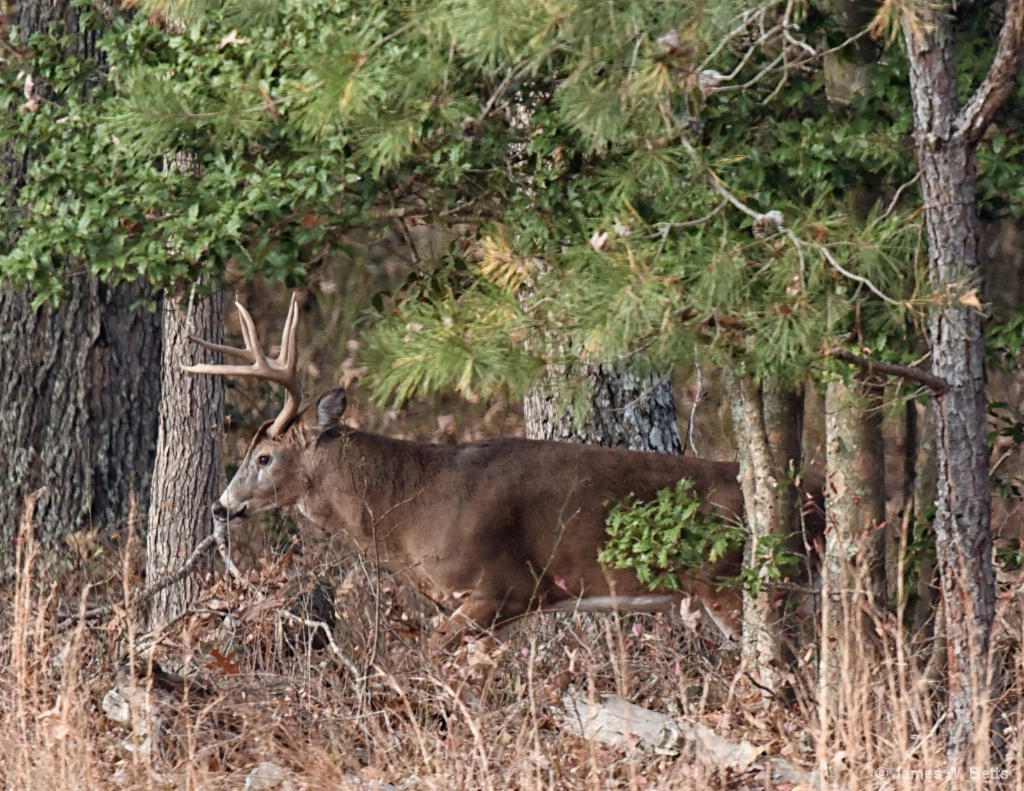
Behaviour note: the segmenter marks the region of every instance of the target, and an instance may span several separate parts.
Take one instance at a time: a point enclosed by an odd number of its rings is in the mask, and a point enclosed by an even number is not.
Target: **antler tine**
[[[297,359],[297,331],[298,309],[297,301],[293,293],[283,332],[282,333],[281,350],[279,354],[279,360],[286,369],[294,370]]]
[[[218,352],[226,356],[233,357],[242,360],[251,364],[255,362],[254,356],[246,349],[240,349],[229,346],[211,343],[196,337],[189,335],[188,340],[205,349],[214,352]],[[183,367],[183,370],[194,372],[192,370],[195,366]]]
[[[285,405],[269,430],[270,436],[277,436],[294,417],[298,413],[302,400],[296,372],[297,354],[298,305],[294,291],[282,335],[281,349],[276,360],[271,363],[280,371],[282,377],[279,381],[286,389]]]
[[[243,361],[249,365],[203,364],[182,366],[182,370],[191,373],[258,378],[274,382],[283,386],[286,391],[285,404],[268,431],[270,436],[278,436],[297,414],[301,403],[301,390],[296,373],[298,309],[296,298],[293,293],[284,329],[281,348],[276,358],[268,359],[262,350],[253,319],[244,306],[236,302],[245,349],[210,343],[190,336],[190,340],[208,350],[221,353]]]
[[[254,367],[261,370],[270,367],[261,346],[253,319],[245,307],[236,301],[235,305],[239,314],[241,331],[246,348],[253,355]]]

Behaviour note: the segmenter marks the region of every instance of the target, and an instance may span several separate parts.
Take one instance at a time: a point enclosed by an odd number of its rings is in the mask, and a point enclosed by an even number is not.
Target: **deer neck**
[[[357,540],[368,537],[382,524],[393,520],[394,515],[414,505],[434,477],[435,461],[439,448],[346,429],[339,434],[322,439],[306,453],[303,472],[306,494],[299,504],[299,510],[312,521],[326,528],[344,528]]]

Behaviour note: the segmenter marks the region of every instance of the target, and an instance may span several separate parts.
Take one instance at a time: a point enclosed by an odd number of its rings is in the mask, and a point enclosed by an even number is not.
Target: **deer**
[[[743,516],[743,497],[736,463],[563,442],[511,438],[452,445],[412,442],[358,430],[345,424],[346,390],[339,387],[304,401],[296,373],[298,308],[293,294],[276,358],[264,355],[251,314],[236,301],[245,349],[189,338],[198,345],[235,362],[182,366],[187,373],[264,379],[282,386],[286,396],[279,414],[259,427],[234,477],[212,508],[213,519],[226,526],[274,509],[291,508],[329,534],[345,533],[360,551],[388,571],[405,577],[418,591],[450,614],[428,639],[433,654],[460,648],[468,636],[498,635],[525,614],[547,612],[672,612],[689,600],[709,615],[727,642],[738,638],[742,599],[739,588],[722,584],[739,570],[740,557],[737,551],[702,569],[679,575],[679,590],[647,588],[631,570],[605,567],[597,558],[606,541],[606,519],[613,504],[630,497],[641,502],[655,498],[658,492],[688,478],[705,511],[740,521]]]

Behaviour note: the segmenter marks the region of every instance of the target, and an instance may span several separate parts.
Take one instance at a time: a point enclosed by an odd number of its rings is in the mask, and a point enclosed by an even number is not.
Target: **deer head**
[[[223,522],[241,520],[263,511],[295,505],[302,499],[307,487],[301,472],[301,451],[324,432],[338,425],[346,404],[345,390],[339,389],[328,392],[311,404],[303,404],[296,371],[298,306],[293,294],[282,336],[280,350],[276,358],[268,359],[262,350],[252,317],[242,305],[237,303],[245,349],[215,344],[190,336],[191,341],[204,348],[244,362],[244,364],[201,364],[181,367],[188,373],[258,378],[281,384],[286,390],[285,404],[276,418],[263,424],[255,436],[233,479],[212,509],[214,519]]]

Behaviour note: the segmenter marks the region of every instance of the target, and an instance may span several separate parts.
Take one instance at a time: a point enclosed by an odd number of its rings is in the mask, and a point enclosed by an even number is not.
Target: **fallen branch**
[[[568,695],[562,700],[565,711],[564,727],[583,739],[668,756],[678,756],[690,750],[695,758],[718,769],[727,768],[734,772],[743,773],[761,770],[771,774],[771,786],[782,783],[811,788],[821,788],[817,777],[783,759],[762,757],[765,748],[752,746],[747,740],[735,741],[724,738],[708,727],[640,707],[617,695],[607,694],[592,703],[583,696]]]

